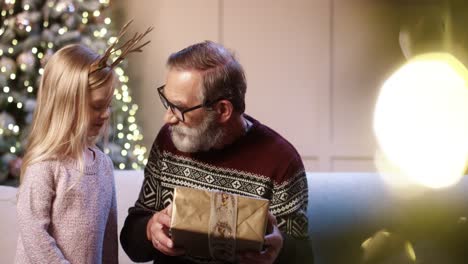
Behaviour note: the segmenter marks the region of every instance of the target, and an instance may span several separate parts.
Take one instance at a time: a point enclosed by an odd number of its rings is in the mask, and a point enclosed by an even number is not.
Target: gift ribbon
[[[208,238],[209,236],[209,248],[212,259],[234,262],[235,258],[236,241],[237,203],[237,196],[230,194],[219,192],[211,192],[210,197],[211,207],[209,227]]]

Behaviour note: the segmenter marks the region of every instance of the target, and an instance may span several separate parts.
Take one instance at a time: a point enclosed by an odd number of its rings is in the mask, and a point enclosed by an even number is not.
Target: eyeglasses
[[[177,106],[172,103],[164,96],[163,91],[165,85],[162,86],[158,88],[157,88],[159,96],[163,105],[166,109],[170,108],[171,112],[177,117],[179,121],[185,122],[185,113],[204,107],[210,107],[217,102],[224,99],[225,98],[220,98],[216,100],[212,101],[208,101],[198,105],[188,108],[183,109]]]

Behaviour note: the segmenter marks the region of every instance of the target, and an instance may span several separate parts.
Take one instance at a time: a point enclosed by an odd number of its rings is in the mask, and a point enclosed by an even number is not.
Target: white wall
[[[139,86],[133,88],[134,97],[140,108],[138,117],[145,136],[144,143],[149,148],[162,123],[163,111],[155,88],[164,83],[165,62],[169,54],[194,43],[208,39],[219,42],[236,52],[246,71],[248,83],[246,112],[276,130],[294,144],[303,158],[307,171],[374,171],[373,157],[376,146],[371,122],[374,103],[381,83],[404,59],[398,45],[399,26],[396,8],[387,1],[361,0],[201,0],[194,1],[173,0],[140,0],[136,1],[122,1],[122,13],[126,19],[134,18],[136,27],[141,30],[150,25],[156,26],[151,36],[152,42],[143,55],[129,60],[130,79]]]

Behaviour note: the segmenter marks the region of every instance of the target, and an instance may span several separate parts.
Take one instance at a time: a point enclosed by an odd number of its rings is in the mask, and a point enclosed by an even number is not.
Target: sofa
[[[308,172],[309,198],[308,210],[310,242],[314,252],[314,263],[319,264],[388,263],[468,263],[468,256],[465,252],[468,245],[468,177],[464,177],[457,185],[439,190],[425,190],[417,196],[397,196],[383,179],[376,173],[368,173]],[[13,263],[17,236],[15,203],[17,188],[0,185],[0,263]],[[127,210],[137,199],[143,178],[143,171],[124,171],[116,170],[115,174],[117,193],[119,230],[121,228],[127,214]],[[132,263],[120,247],[119,256],[121,264]]]

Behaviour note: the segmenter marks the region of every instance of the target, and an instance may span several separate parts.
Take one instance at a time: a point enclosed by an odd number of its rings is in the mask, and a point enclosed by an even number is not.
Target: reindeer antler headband
[[[90,74],[91,74],[106,67],[110,67],[111,69],[118,65],[121,61],[125,59],[128,54],[134,52],[142,52],[142,47],[146,46],[151,41],[148,41],[140,45],[137,45],[147,34],[153,30],[153,27],[149,27],[144,33],[135,33],[133,37],[117,48],[115,47],[121,37],[125,35],[129,26],[134,20],[131,20],[125,24],[120,31],[116,40],[107,48],[105,52],[100,59],[92,64]],[[114,53],[120,49],[121,53],[110,65],[107,64],[110,55]]]

